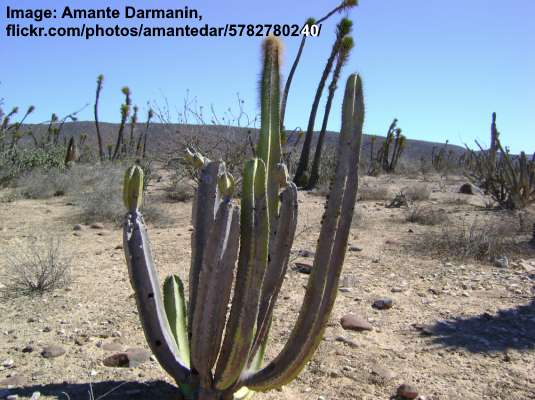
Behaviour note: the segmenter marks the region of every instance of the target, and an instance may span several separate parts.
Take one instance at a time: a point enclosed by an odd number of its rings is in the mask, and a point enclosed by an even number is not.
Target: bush
[[[57,168],[53,168],[48,170],[43,170],[41,169],[30,171],[25,174],[16,181],[16,193],[20,196],[31,199],[43,199],[66,194],[69,189],[69,175],[67,171]]]
[[[384,186],[363,186],[359,188],[358,195],[358,200],[363,201],[374,201],[384,200],[388,199],[390,195],[390,191],[388,187]]]
[[[174,180],[171,186],[167,190],[167,197],[171,200],[181,202],[186,202],[194,197],[195,192],[192,186],[184,181],[180,180]]]
[[[477,219],[469,223],[465,218],[461,218],[460,225],[446,224],[443,225],[441,231],[437,232],[429,231],[423,234],[418,240],[418,248],[422,251],[450,259],[461,259],[491,260],[508,254],[516,247],[517,223],[509,218],[482,221]]]
[[[32,170],[37,169],[47,170],[51,168],[62,168],[64,164],[65,150],[64,146],[48,146],[44,148],[21,148],[15,147],[12,149],[0,152],[0,185],[4,185],[9,183],[15,179]]]
[[[448,221],[448,218],[445,210],[441,209],[436,210],[430,207],[422,207],[416,206],[410,208],[406,217],[406,221],[423,225],[436,225],[444,223]]]
[[[402,189],[403,195],[404,193],[408,200],[413,201],[419,201],[428,200],[431,194],[431,190],[429,186],[425,184],[421,183],[417,183],[410,186],[408,186]]]
[[[1,288],[1,294],[5,297],[11,297],[21,295],[32,295],[37,294],[41,295],[47,292],[67,286],[71,281],[70,276],[71,260],[62,253],[59,239],[55,238],[50,238],[46,239],[36,239],[19,248],[11,254],[7,254],[7,269],[3,279],[5,287]]]

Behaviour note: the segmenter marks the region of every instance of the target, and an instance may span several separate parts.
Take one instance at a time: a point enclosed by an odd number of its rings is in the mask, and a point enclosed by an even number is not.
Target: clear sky
[[[516,152],[522,149],[533,153],[535,147],[535,0],[360,0],[360,5],[349,14],[355,25],[354,33],[356,47],[342,77],[357,70],[364,79],[367,111],[365,129],[368,134],[384,134],[392,118],[396,117],[408,138],[472,145],[475,138],[487,144],[491,112],[496,111],[503,142]],[[203,16],[201,24],[248,23],[303,23],[308,16],[319,17],[337,4],[336,0],[311,1],[307,0],[132,0],[128,1],[74,0],[0,0],[1,29],[0,38],[0,98],[4,98],[5,109],[18,105],[24,108],[32,104],[37,107],[31,122],[45,121],[53,111],[62,116],[94,101],[95,77],[101,73],[106,77],[100,110],[102,120],[111,122],[119,120],[120,88],[126,85],[132,89],[134,102],[143,110],[147,101],[161,101],[166,96],[172,107],[180,107],[187,90],[207,107],[212,103],[221,115],[226,108],[236,104],[235,96],[239,91],[249,114],[257,114],[257,83],[260,65],[259,38],[109,38],[92,40],[57,38],[6,38],[6,7],[55,8],[59,11],[66,5],[78,8],[116,7],[122,9],[126,4],[141,8],[174,8],[188,6],[199,10]],[[286,123],[288,128],[305,127],[314,93],[332,43],[335,24],[342,16],[335,16],[323,26],[321,36],[309,40],[290,95]],[[286,38],[284,74],[288,71],[299,42],[299,38]],[[329,126],[333,131],[339,128],[341,95],[339,91]],[[79,115],[82,120],[92,120],[92,110],[90,106]],[[132,21],[98,21],[102,24],[132,24]],[[155,25],[169,23],[152,20],[144,23]],[[79,20],[68,24],[81,24]]]

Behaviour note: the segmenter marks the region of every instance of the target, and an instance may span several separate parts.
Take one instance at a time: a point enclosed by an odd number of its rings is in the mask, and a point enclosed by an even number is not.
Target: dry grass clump
[[[388,186],[366,186],[362,185],[364,186],[359,187],[358,194],[358,201],[379,201],[388,199],[390,196],[390,190]]]
[[[167,195],[167,198],[173,201],[182,202],[186,202],[192,199],[195,195],[195,191],[192,185],[182,180],[173,180],[173,183],[168,187],[166,191]]]
[[[448,221],[448,218],[445,210],[441,209],[436,209],[429,207],[414,206],[409,208],[406,218],[406,221],[423,225],[437,225],[445,223]]]
[[[418,237],[417,248],[424,253],[438,256],[442,258],[463,260],[467,259],[484,260],[490,260],[510,254],[517,247],[518,223],[510,218],[496,218],[484,220],[477,218],[471,222],[462,216],[459,224],[444,224],[440,231],[427,231]]]
[[[10,298],[16,296],[42,294],[61,288],[68,286],[71,281],[71,259],[62,252],[59,238],[48,238],[46,239],[36,239],[6,254],[7,265],[6,270],[2,279],[4,286],[0,290],[0,295],[5,298]]]
[[[51,168],[53,169],[44,170],[38,169],[29,171],[18,179],[15,184],[16,188],[15,192],[17,196],[30,199],[45,199],[66,194],[69,188],[69,176],[67,172],[58,168]]]
[[[416,183],[402,189],[402,193],[405,194],[406,198],[411,201],[418,201],[429,200],[431,193],[431,189],[428,184],[422,183]]]

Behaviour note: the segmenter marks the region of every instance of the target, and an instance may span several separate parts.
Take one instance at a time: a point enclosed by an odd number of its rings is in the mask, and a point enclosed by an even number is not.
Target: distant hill
[[[151,123],[149,127],[147,151],[152,154],[158,154],[162,156],[171,155],[180,149],[180,144],[184,142],[184,137],[193,138],[200,141],[207,140],[211,143],[217,143],[217,140],[224,139],[233,141],[237,143],[245,141],[250,134],[255,139],[258,130],[250,128],[232,127],[217,125],[199,125]],[[77,138],[83,133],[88,135],[87,143],[93,146],[97,144],[95,125],[92,121],[65,122],[61,135],[68,138],[72,136]],[[408,139],[403,158],[408,161],[419,160],[422,156],[429,159],[434,146],[440,147],[444,144],[419,140]],[[119,124],[111,123],[100,123],[101,131],[105,144],[115,144]],[[47,125],[24,125],[25,130],[30,129],[36,134],[46,132]],[[363,156],[367,158],[369,149],[371,136],[364,134],[363,149]],[[338,132],[328,132],[326,140],[327,145],[333,145],[337,142]],[[465,148],[449,144],[448,149],[452,150],[457,156],[465,152]],[[135,138],[145,127],[141,122],[136,128],[134,134]],[[129,138],[130,130],[128,124],[125,129],[125,136]],[[385,138],[378,136],[378,144]]]

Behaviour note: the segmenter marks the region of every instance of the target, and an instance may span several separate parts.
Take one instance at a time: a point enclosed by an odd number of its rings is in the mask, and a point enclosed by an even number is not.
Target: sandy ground
[[[424,399],[503,399],[514,400],[535,399],[535,309],[532,292],[535,267],[535,252],[526,245],[510,257],[509,269],[471,260],[451,261],[417,253],[413,248],[428,230],[439,229],[405,222],[406,209],[387,209],[382,201],[363,201],[358,206],[360,218],[352,230],[349,244],[363,249],[347,253],[342,282],[345,289],[339,293],[332,318],[318,352],[299,377],[281,390],[257,395],[257,399],[390,399],[402,383],[412,384]],[[105,229],[92,229],[85,225],[76,237],[72,227],[79,222],[79,209],[60,197],[47,200],[22,200],[0,204],[0,272],[6,268],[5,254],[36,234],[61,237],[63,248],[73,259],[73,282],[71,286],[41,297],[23,297],[0,303],[0,390],[12,384],[11,392],[23,398],[38,390],[44,399],[89,399],[91,388],[95,398],[116,399],[175,399],[171,381],[156,362],[149,360],[134,368],[110,368],[102,364],[103,359],[122,348],[147,348],[132,295],[121,245],[123,233],[116,227],[105,223]],[[190,203],[163,203],[175,220],[170,228],[150,228],[150,237],[161,278],[171,273],[178,273],[187,282],[190,254]],[[274,357],[282,347],[296,319],[308,276],[290,268],[279,299],[267,359]],[[484,214],[482,197],[457,194],[461,178],[445,181],[434,179],[427,183],[434,191],[425,204],[444,208],[453,222],[466,215]],[[314,251],[323,203],[323,197],[300,193],[300,232],[294,244],[294,261],[312,262],[312,258],[297,257],[300,250]],[[349,312],[369,320],[374,330],[366,332],[344,331],[338,320]],[[390,185],[393,190],[416,181],[405,178],[366,179],[367,185]],[[40,355],[43,346],[60,345],[67,353],[57,358],[45,358]],[[370,305],[383,296],[393,299],[393,308],[377,311]],[[29,345],[34,351],[22,352]]]

